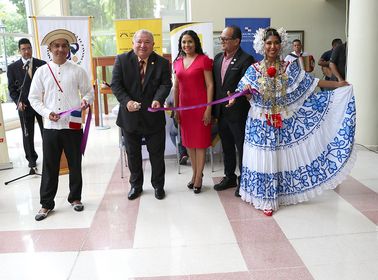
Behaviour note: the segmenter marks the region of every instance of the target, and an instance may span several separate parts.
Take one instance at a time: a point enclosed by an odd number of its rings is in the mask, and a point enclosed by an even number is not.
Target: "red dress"
[[[188,106],[207,103],[207,92],[204,74],[204,71],[212,71],[213,61],[205,55],[198,55],[187,69],[184,69],[183,62],[183,58],[180,58],[174,62],[174,68],[179,86],[179,106]],[[204,126],[203,118],[206,107],[202,107],[200,108],[180,111],[180,118],[182,145],[188,148],[208,148],[211,144],[211,124]]]

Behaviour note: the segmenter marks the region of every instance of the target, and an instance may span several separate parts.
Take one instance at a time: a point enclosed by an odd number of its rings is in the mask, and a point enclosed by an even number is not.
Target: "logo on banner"
[[[76,64],[80,65],[83,63],[85,56],[86,51],[85,46],[82,39],[76,34],[74,33],[76,37],[77,41],[77,43],[70,44],[70,51],[67,55],[67,60],[70,60]],[[52,58],[50,52],[46,48],[47,55],[50,61]]]
[[[252,43],[254,38],[253,39],[253,35],[252,28],[251,27],[245,26],[243,31],[242,34],[242,41],[244,42],[248,42]]]

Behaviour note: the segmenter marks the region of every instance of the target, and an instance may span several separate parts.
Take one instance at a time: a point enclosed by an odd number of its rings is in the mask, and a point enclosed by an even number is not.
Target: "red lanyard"
[[[63,93],[63,91],[54,74],[49,64],[47,64],[48,67],[57,85],[59,89],[59,91]]]

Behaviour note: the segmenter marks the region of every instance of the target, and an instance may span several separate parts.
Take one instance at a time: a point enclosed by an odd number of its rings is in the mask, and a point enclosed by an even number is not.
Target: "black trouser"
[[[232,122],[226,119],[221,117],[218,123],[218,130],[221,140],[224,158],[224,173],[226,177],[232,178],[236,178],[235,172],[236,168],[236,149],[237,149],[239,160],[239,170],[241,175],[242,166],[243,146],[244,142],[245,128],[246,121],[242,121]]]
[[[34,141],[34,137],[35,119],[37,119],[38,124],[40,128],[41,136],[43,132],[43,121],[41,116],[32,109],[30,108],[23,111],[18,111],[20,120],[23,138],[23,145],[25,153],[25,156],[29,163],[32,164],[36,162],[38,156],[35,150]]]
[[[55,205],[54,199],[58,188],[58,181],[61,156],[63,149],[67,159],[69,170],[69,186],[70,192],[67,200],[71,203],[76,200],[81,200],[82,186],[82,181],[81,166],[82,156],[80,150],[82,135],[83,134],[82,130],[77,130],[65,129],[61,130],[51,129],[44,129],[43,136],[43,164],[42,177],[40,191],[40,202],[43,208],[53,209]]]
[[[160,188],[164,188],[165,178],[165,164],[164,160],[165,142],[166,135],[165,133],[165,129],[162,129],[155,133],[143,135],[138,133],[134,133],[124,132],[125,137],[126,141],[126,149],[128,158],[128,162],[130,173],[131,173],[129,181],[132,187],[139,188],[143,188],[143,182],[142,155],[141,149],[143,136],[148,151],[150,160],[152,172],[151,177],[151,184],[155,189]]]

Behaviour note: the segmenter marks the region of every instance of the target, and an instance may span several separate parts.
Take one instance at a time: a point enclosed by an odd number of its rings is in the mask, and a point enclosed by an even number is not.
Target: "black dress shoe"
[[[129,192],[128,194],[128,198],[129,200],[133,200],[140,196],[141,192],[142,194],[143,189],[141,188],[132,187]]]
[[[156,188],[155,191],[155,198],[159,200],[163,199],[165,196],[165,192],[163,188]]]
[[[237,185],[236,178],[223,177],[220,183],[214,185],[214,189],[217,191],[220,191],[225,190],[229,188],[236,187]]]

